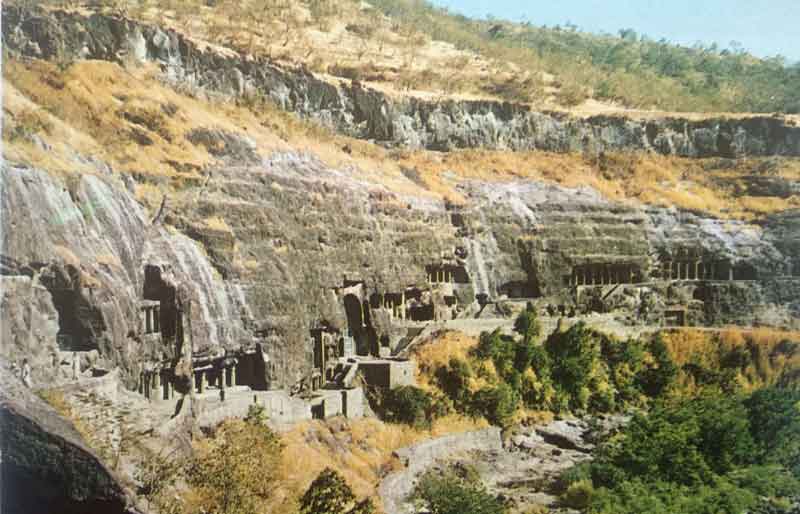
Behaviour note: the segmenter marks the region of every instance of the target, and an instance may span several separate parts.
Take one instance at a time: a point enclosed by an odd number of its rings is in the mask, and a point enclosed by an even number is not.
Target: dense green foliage
[[[354,495],[350,487],[341,475],[331,468],[325,468],[310,485],[300,501],[300,514],[371,514],[375,512],[375,507],[370,499],[366,499],[356,504]]]
[[[630,407],[643,406],[651,399],[668,395],[679,372],[660,337],[646,344],[637,340],[619,341],[590,329],[581,322],[564,331],[556,330],[541,344],[537,341],[540,330],[534,307],[528,306],[515,321],[516,336],[505,335],[498,330],[481,334],[478,344],[471,353],[471,362],[456,358],[435,370],[437,384],[452,402],[454,408],[461,412],[484,417],[493,424],[507,426],[520,405],[537,410],[584,412],[613,412]],[[476,391],[470,389],[470,383],[476,376],[490,383]],[[487,372],[486,365],[491,362],[494,372]]]
[[[448,405],[439,398],[424,390],[414,386],[402,386],[389,390],[374,390],[370,392],[370,401],[372,407],[384,421],[407,424],[419,429],[428,429],[435,418],[447,413],[449,409]]]
[[[492,424],[500,426],[508,426],[510,423],[519,404],[519,399],[517,391],[507,384],[501,383],[495,386],[482,388],[474,394],[473,400],[471,406],[475,413],[484,417]]]
[[[432,514],[503,514],[508,511],[499,500],[486,492],[479,479],[474,473],[468,471],[451,469],[443,472],[430,471],[423,475],[413,493],[412,497],[424,506],[426,510]]]
[[[768,388],[755,392],[745,403],[747,407],[752,435],[756,444],[763,456],[764,461],[782,465],[792,472],[796,477],[800,478],[800,391],[777,388]]]
[[[559,100],[566,104],[580,103],[588,94],[599,99],[617,101],[627,106],[681,111],[800,112],[800,64],[788,66],[782,57],[759,59],[743,51],[738,43],[732,41],[729,48],[698,44],[691,47],[680,46],[663,39],[655,41],[630,29],[620,30],[618,35],[596,35],[583,32],[574,26],[538,27],[529,23],[517,24],[492,20],[474,20],[434,7],[422,0],[374,0],[373,4],[400,23],[406,23],[423,31],[432,38],[449,42],[460,48],[471,50],[492,58],[513,62],[523,69],[550,73],[556,76],[560,86]],[[520,101],[522,92],[518,86],[508,91]],[[541,87],[534,84],[532,92],[541,94]]]
[[[770,389],[757,392],[746,399],[731,394],[706,392],[697,397],[674,404],[665,403],[655,407],[647,414],[636,415],[622,433],[602,446],[594,462],[574,468],[562,478],[567,491],[577,483],[587,492],[589,512],[621,514],[647,512],[659,513],[678,512],[689,514],[739,513],[756,506],[762,497],[778,498],[800,494],[800,471],[792,466],[797,464],[798,431],[800,427],[800,393],[784,389]],[[565,495],[565,501],[573,500]]]

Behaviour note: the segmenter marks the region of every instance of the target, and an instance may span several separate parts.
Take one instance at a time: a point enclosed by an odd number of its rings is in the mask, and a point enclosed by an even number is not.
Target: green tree
[[[582,410],[587,408],[590,395],[588,393],[591,379],[597,370],[600,354],[600,345],[593,332],[586,327],[584,323],[580,322],[571,327],[565,332],[556,331],[545,341],[545,347],[550,357],[552,378],[556,388],[562,390],[569,395],[569,408]]]
[[[738,466],[753,463],[755,455],[755,446],[749,431],[746,411],[740,399],[727,395],[707,394],[676,405],[659,405],[646,415],[637,415],[626,428],[621,439],[603,448],[594,465],[592,475],[597,484],[613,487],[623,481],[638,477],[649,477],[688,486],[695,486],[712,483],[716,476],[728,473]]]
[[[755,441],[767,462],[781,463],[800,479],[800,391],[783,388],[773,387],[756,391],[744,402],[747,409],[751,433]]]
[[[514,325],[514,330],[522,336],[524,344],[532,342],[539,337],[541,330],[541,326],[535,309],[532,303],[528,302],[525,309],[516,319]]]
[[[369,498],[356,503],[354,495],[350,487],[341,475],[331,468],[325,468],[315,479],[304,494],[300,501],[300,514],[371,514],[375,513],[375,507]]]
[[[505,383],[501,383],[493,387],[484,387],[475,393],[472,404],[472,409],[475,414],[483,416],[491,423],[495,425],[504,427],[509,425],[519,404],[519,395],[512,387]]]
[[[195,446],[195,456],[186,473],[187,481],[191,489],[191,495],[197,502],[196,508],[200,511],[221,514],[249,514],[260,510],[269,502],[277,477],[277,472],[282,446],[278,436],[266,425],[238,420],[230,420],[222,423],[211,437],[201,441]]]
[[[449,361],[447,366],[441,366],[437,369],[435,374],[438,385],[453,402],[457,409],[462,409],[469,402],[469,385],[472,375],[472,370],[467,361],[453,356]]]
[[[653,364],[640,375],[639,384],[643,391],[650,397],[656,398],[667,394],[673,385],[678,374],[678,368],[675,364],[670,355],[666,345],[660,335],[657,335],[651,342],[648,349],[653,359]]]
[[[445,413],[446,407],[432,395],[426,391],[415,386],[401,386],[385,392],[381,408],[383,418],[390,422],[403,423],[421,429],[429,428],[434,419]]]

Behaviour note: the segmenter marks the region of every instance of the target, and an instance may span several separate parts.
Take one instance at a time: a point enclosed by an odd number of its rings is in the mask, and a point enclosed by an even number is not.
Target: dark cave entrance
[[[80,270],[72,266],[51,269],[41,277],[41,282],[49,291],[55,308],[58,314],[59,329],[57,333],[57,341],[59,349],[63,351],[87,351],[98,349],[97,336],[105,331],[106,327],[102,314],[89,300],[84,294],[81,284]],[[88,290],[90,297],[92,292]]]
[[[371,324],[369,305],[362,305],[362,303],[354,294],[349,294],[344,297],[344,305],[350,332],[356,343],[356,353],[359,355],[378,355],[378,342],[376,333]]]
[[[505,295],[509,298],[514,299],[523,299],[534,298],[538,296],[537,293],[536,288],[527,281],[511,281],[499,286],[498,291],[501,295]]]
[[[419,305],[414,305],[410,307],[408,315],[411,320],[417,322],[432,321],[434,318],[434,304],[421,304]]]
[[[159,314],[158,324],[164,343],[173,343],[175,348],[176,356],[181,354],[183,342],[183,324],[177,304],[175,287],[164,280],[161,275],[161,270],[158,266],[145,265],[143,293],[143,300],[158,301],[160,306],[158,310]]]

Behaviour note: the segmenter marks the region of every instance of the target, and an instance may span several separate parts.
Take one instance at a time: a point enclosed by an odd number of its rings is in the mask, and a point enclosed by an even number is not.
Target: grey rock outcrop
[[[203,47],[178,33],[120,18],[97,14],[86,16],[55,11],[51,13],[3,5],[3,47],[18,54],[45,59],[100,59],[120,62],[124,59],[152,60],[159,63],[166,78],[185,87],[195,87],[234,96],[262,96],[270,99],[281,108],[320,122],[344,134],[391,146],[443,150],[478,147],[515,150],[543,150],[557,152],[645,151],[689,157],[726,157],[780,155],[800,156],[800,127],[792,126],[779,117],[714,118],[698,121],[685,118],[635,119],[613,116],[596,116],[580,118],[557,112],[537,112],[524,105],[495,101],[432,101],[411,97],[395,99],[357,83],[341,86],[323,81],[303,69],[290,69],[277,66],[267,60],[247,58],[232,51],[221,52],[209,46]]]
[[[3,362],[3,368],[0,372],[0,428],[2,451],[0,494],[4,513],[35,514],[45,512],[115,514],[132,514],[136,512],[122,486],[96,455],[86,446],[78,432],[49,406],[18,380],[8,374],[7,363]]]
[[[487,429],[459,434],[453,434],[433,439],[411,446],[399,449],[395,453],[405,468],[388,476],[381,483],[378,490],[386,514],[402,514],[415,512],[408,501],[408,496],[413,490],[418,476],[442,459],[455,459],[459,457],[464,457],[475,451],[498,452],[502,450],[501,430],[495,426]]]
[[[387,514],[402,514],[416,512],[409,498],[419,477],[429,470],[442,470],[461,465],[474,469],[491,493],[503,497],[516,511],[523,512],[536,506],[553,506],[556,502],[560,476],[566,470],[579,463],[591,459],[590,451],[594,448],[596,439],[615,430],[628,421],[623,416],[597,421],[594,427],[585,419],[559,420],[542,425],[515,428],[512,433],[502,434],[498,427],[440,437],[397,450],[395,454],[400,460],[404,468],[383,478],[378,491]]]

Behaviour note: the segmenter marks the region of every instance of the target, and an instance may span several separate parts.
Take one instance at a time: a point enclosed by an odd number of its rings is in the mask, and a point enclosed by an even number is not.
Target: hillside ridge
[[[49,59],[96,59],[120,62],[125,58],[159,63],[169,80],[253,101],[269,101],[288,111],[319,122],[346,135],[388,146],[445,151],[460,148],[475,148],[597,153],[607,151],[640,150],[685,157],[800,156],[800,129],[792,119],[761,115],[749,117],[694,120],[686,118],[638,119],[621,116],[599,115],[581,118],[558,112],[537,112],[527,105],[496,101],[456,100],[433,101],[412,97],[396,98],[363,86],[358,80],[340,86],[321,80],[303,68],[295,69],[277,66],[266,58],[252,59],[232,51],[223,53],[200,45],[178,32],[103,14],[87,16],[56,11],[52,13],[28,12],[13,6],[4,6],[3,46],[22,56]]]

